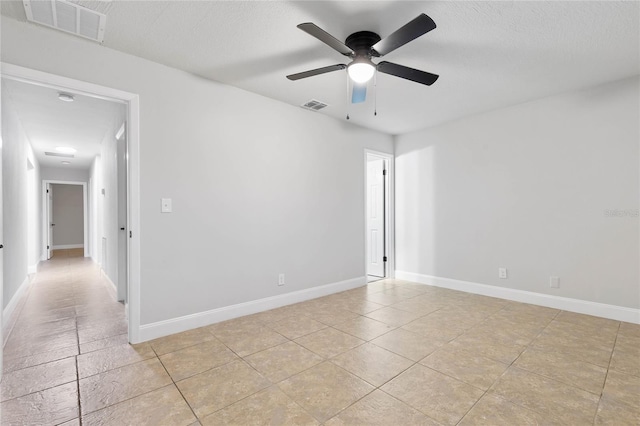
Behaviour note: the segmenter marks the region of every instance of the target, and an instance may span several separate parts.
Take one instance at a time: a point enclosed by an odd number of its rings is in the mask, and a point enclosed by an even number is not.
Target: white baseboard
[[[71,244],[69,245],[54,245],[52,246],[52,250],[67,249],[71,249],[84,248],[84,245],[82,244]]]
[[[29,288],[31,283],[29,277],[27,276],[17,290],[7,305],[2,312],[2,333],[4,337],[2,344],[4,346],[10,334],[17,319],[17,315],[20,311],[19,306],[24,303],[24,296]]]
[[[192,329],[239,317],[256,313],[308,300],[363,286],[366,282],[366,276],[356,278],[307,289],[238,304],[153,323],[140,326],[140,338],[141,342]]]
[[[3,310],[3,324],[8,324],[9,319],[15,310],[22,297],[27,290],[29,286],[30,282],[28,275],[24,280],[11,299],[7,305]]]
[[[28,273],[29,275],[37,273],[37,269],[39,264],[39,260],[35,265],[28,266]]]
[[[533,304],[557,309],[633,323],[640,324],[640,309],[631,308],[582,300],[520,290],[446,278],[401,271],[395,271],[396,279],[416,282],[423,284],[456,290],[525,303]]]
[[[117,287],[115,283],[113,283],[113,282],[105,271],[101,268],[100,270],[101,274],[110,285],[109,290],[113,290],[113,294],[114,298],[116,298],[117,292]]]

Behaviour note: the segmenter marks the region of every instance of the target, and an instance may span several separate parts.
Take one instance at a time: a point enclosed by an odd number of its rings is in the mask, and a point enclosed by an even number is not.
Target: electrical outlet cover
[[[507,279],[507,268],[499,268],[498,275],[500,279]]]

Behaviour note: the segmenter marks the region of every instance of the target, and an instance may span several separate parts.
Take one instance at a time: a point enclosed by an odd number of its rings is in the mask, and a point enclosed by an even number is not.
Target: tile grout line
[[[276,386],[280,382],[275,383],[270,380],[261,373],[242,356],[231,348],[226,344],[210,330],[205,330],[213,336],[215,340],[219,342],[235,355],[238,359],[233,360],[215,367],[212,367],[205,370],[184,378],[179,381],[186,380],[197,375],[202,374],[237,361],[241,361],[246,365],[271,383],[269,387],[261,389],[234,402],[226,406],[205,415],[205,417],[218,412],[230,406],[240,402],[272,386]],[[193,408],[184,395],[160,358],[151,345],[151,348],[170,378],[183,399],[185,401],[196,418],[199,422],[200,418],[196,414]],[[287,339],[287,342],[265,348],[257,352],[246,355],[247,357],[255,354],[289,342],[297,343],[283,335],[275,330],[272,330],[276,333]],[[206,342],[201,342],[193,345],[189,345],[163,355],[177,352]],[[301,410],[302,409],[313,418],[304,408],[300,406]],[[300,405],[296,401],[290,398],[296,405]]]
[[[377,386],[354,373],[334,363],[329,359],[326,360],[337,367],[365,382],[373,387],[372,391],[367,393],[336,413],[327,420],[328,421],[339,415],[371,394],[378,390],[388,395],[392,398],[421,413],[430,418],[429,416],[416,408],[388,393],[383,390],[382,387],[406,371],[415,366],[418,362],[404,357],[402,357],[414,363],[409,366],[382,384]],[[371,341],[366,341],[355,347],[357,348],[367,343],[371,343]],[[401,356],[403,355],[393,353],[396,355]],[[331,357],[334,358],[341,354]],[[355,349],[354,347],[348,351]],[[380,349],[389,350],[384,348]],[[346,351],[342,353],[349,352]]]
[[[58,348],[41,352],[31,355],[20,357],[14,359],[25,359],[52,352],[75,348],[76,354],[37,363],[13,371],[18,371],[51,363],[58,362],[72,358],[74,362],[75,378],[71,381],[58,384],[54,386],[38,390],[27,395],[38,393],[44,390],[55,388],[76,381],[76,396],[75,407],[77,410],[77,418],[71,420],[77,419],[80,425],[82,424],[82,412],[81,408],[79,367],[78,358],[80,354],[80,344],[77,312],[74,312],[74,327],[64,331],[67,332],[74,331],[76,340],[75,345]],[[57,273],[55,280],[60,281],[66,285],[72,284],[70,287],[72,293],[70,298],[76,303],[68,308],[77,308],[78,296],[78,286],[74,284],[79,278],[74,275],[71,269],[71,260],[66,258],[59,262],[60,272]],[[39,288],[31,287],[35,291]],[[29,292],[31,297],[35,293]]]
[[[156,357],[162,366],[164,370],[168,376],[171,380],[173,385],[177,390],[180,394],[183,400],[187,405],[198,422],[200,421],[200,419],[195,412],[193,408],[177,385],[175,381],[158,355],[154,348],[150,345],[150,346]],[[194,376],[189,376],[192,377]]]
[[[76,310],[76,316],[74,316],[75,323],[76,327],[75,329],[76,333],[77,345],[78,354],[75,358],[76,375],[77,397],[78,418],[79,424],[81,426],[83,425],[83,420],[80,389],[80,382],[78,357],[80,356],[80,343],[78,327],[77,314]],[[75,306],[74,309],[75,312]]]
[[[494,380],[492,384],[487,389],[483,394],[464,415],[460,420],[458,424],[465,418],[483,397],[489,393],[489,392],[494,386],[507,372],[511,367],[518,368],[514,364],[529,347],[544,331],[553,321],[560,313],[559,310],[554,316],[536,336],[526,345],[524,350],[510,363],[502,374]],[[547,416],[537,411],[523,406],[511,400],[501,396],[502,395],[496,395],[500,398],[524,409],[529,410],[538,414],[544,417],[548,417]],[[490,317],[504,310],[504,307],[492,315]]]
[[[514,360],[500,377],[504,376],[509,368],[514,367],[543,378],[552,380],[573,388],[589,393],[593,395],[593,393],[585,390],[576,386],[554,378],[548,377],[539,373],[520,368],[514,364],[531,345],[558,317],[563,311],[559,309],[558,311],[542,330],[533,338],[529,344],[525,345],[527,347]],[[536,413],[545,417],[552,416],[550,417],[557,418],[553,415],[548,415],[531,408],[524,406],[501,395],[495,395],[517,406]],[[492,388],[499,379],[498,377],[485,394]],[[469,413],[467,412],[465,416]],[[616,337],[617,339],[617,332]],[[595,416],[594,421],[595,423]]]
[[[103,407],[84,414],[91,414],[102,411],[115,406],[153,392],[166,387],[171,386],[171,384],[167,384],[154,389],[149,390],[141,393],[137,395],[124,399],[123,400]],[[153,357],[147,359],[130,364],[110,370],[105,371],[105,373],[111,371],[121,368],[126,367],[154,359]],[[93,377],[94,375],[87,377]],[[102,372],[98,374],[103,374]]]
[[[621,323],[619,321],[618,326],[616,331],[616,335],[609,360],[608,367],[607,365],[607,370],[603,384],[602,390],[597,404],[593,422],[594,426],[597,419],[598,413],[598,409],[602,400],[604,393],[604,388],[605,388],[611,366],[613,355],[617,342],[621,327]]]
[[[541,377],[552,380],[585,392],[595,395],[593,392],[582,388],[574,384],[568,383],[560,379],[554,377],[550,377],[515,365],[513,365],[514,368],[518,368]],[[562,312],[566,312],[568,311],[558,310],[558,312],[546,326],[532,339],[530,343],[526,345],[526,349],[520,353],[520,355],[514,360],[512,364],[516,362],[528,348],[534,349],[536,348],[531,347],[534,341],[544,333],[544,331],[555,322]],[[617,342],[618,331],[620,327],[620,323],[618,320],[618,326],[616,331],[616,335],[609,358],[609,364],[607,367],[607,372],[605,375],[605,383],[608,375],[609,367],[613,355],[613,351],[615,347],[615,343]],[[581,362],[601,368],[605,368],[600,365],[584,360],[578,360]],[[580,325],[575,323],[566,321],[567,324]],[[548,353],[550,352],[540,349],[541,352]],[[602,396],[602,390],[599,395]],[[564,352],[560,352],[561,354],[565,354]],[[604,382],[603,387],[604,389]]]
[[[242,356],[241,357],[238,353],[228,346],[210,330],[205,330],[208,332],[219,342],[223,345],[236,356],[239,358],[236,360],[230,361],[221,365],[214,367],[208,369],[185,378],[179,381],[186,380],[199,374],[203,374],[216,368],[224,366],[229,364],[233,362],[242,361],[246,365],[253,370],[262,377],[271,383],[271,385],[265,388],[259,390],[219,409],[205,415],[205,417],[216,413],[259,393],[273,386],[277,386],[278,382],[275,383],[266,377],[261,373]],[[171,376],[159,357],[158,358],[177,389],[191,410],[198,421],[200,420],[191,406],[177,385],[172,376]],[[245,356],[250,356],[287,343],[290,342],[297,343],[283,335],[274,330],[273,331],[288,340],[278,345],[275,345],[247,355]],[[283,392],[293,402],[297,405],[306,413],[311,417],[315,418],[302,407],[294,400],[281,390],[279,391]],[[196,343],[198,344],[188,346],[183,348],[172,352],[176,352],[183,349],[201,344],[202,343]],[[290,377],[288,377],[282,380],[284,381]],[[305,371],[314,366],[304,370]]]
[[[473,409],[484,396],[488,394],[491,389],[500,378],[504,376],[508,370],[529,346],[559,314],[561,312],[557,312],[552,320],[550,320],[546,326],[531,340],[529,344],[525,345],[525,349],[509,364],[501,363],[508,366],[499,377],[498,376],[488,388],[484,390],[448,374],[435,369],[429,366],[425,366],[418,361],[416,364],[419,364],[437,373],[442,374],[450,378],[483,391],[483,393],[465,413],[456,424],[459,424]],[[455,340],[459,337],[464,335],[471,330],[484,323],[492,317],[505,309],[503,305],[501,308],[484,318],[475,325],[464,330],[464,332],[450,340],[444,345],[434,351],[435,352]],[[506,400],[516,405],[519,405],[510,400]],[[453,302],[453,306],[457,306],[457,304]],[[429,355],[423,358],[423,359],[428,357]],[[467,351],[463,349],[463,351],[469,352]],[[485,358],[487,357],[481,356],[481,357]],[[530,410],[536,412],[538,411]]]

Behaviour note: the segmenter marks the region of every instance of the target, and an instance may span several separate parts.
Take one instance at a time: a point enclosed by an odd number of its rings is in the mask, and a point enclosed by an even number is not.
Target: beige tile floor
[[[126,343],[126,325],[122,305],[113,302],[113,295],[94,264],[67,250],[42,265],[6,346],[0,408],[1,425],[79,425],[215,425],[219,424],[434,425],[640,425],[640,326],[620,322],[399,281],[379,281],[357,289],[197,329],[133,346]]]

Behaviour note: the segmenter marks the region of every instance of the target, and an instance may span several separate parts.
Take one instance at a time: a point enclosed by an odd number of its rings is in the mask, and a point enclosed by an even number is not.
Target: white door
[[[384,221],[384,166],[385,160],[377,157],[368,156],[367,160],[367,185],[366,190],[367,194],[367,246],[367,275],[381,277],[385,277],[384,252],[384,240],[385,236]]]
[[[46,185],[46,203],[47,215],[48,219],[47,222],[48,226],[47,235],[47,259],[51,259],[53,250],[53,227],[56,225],[53,221],[53,188],[52,184],[48,183]]]
[[[118,249],[117,272],[118,276],[117,293],[117,297],[118,301],[127,302],[127,279],[128,275],[127,254],[127,238],[128,234],[127,215],[127,148],[126,131],[124,131],[121,137],[116,142],[117,161],[116,165],[117,175],[117,194],[118,224],[119,228],[118,235]]]
[[[0,137],[0,307],[3,307],[3,272],[4,274],[3,265],[3,257],[4,253],[3,242],[3,200],[2,187],[3,189],[2,180],[2,140]],[[3,327],[2,320],[2,316],[0,313],[0,382],[2,378],[3,352],[3,347],[4,337],[2,333]]]

